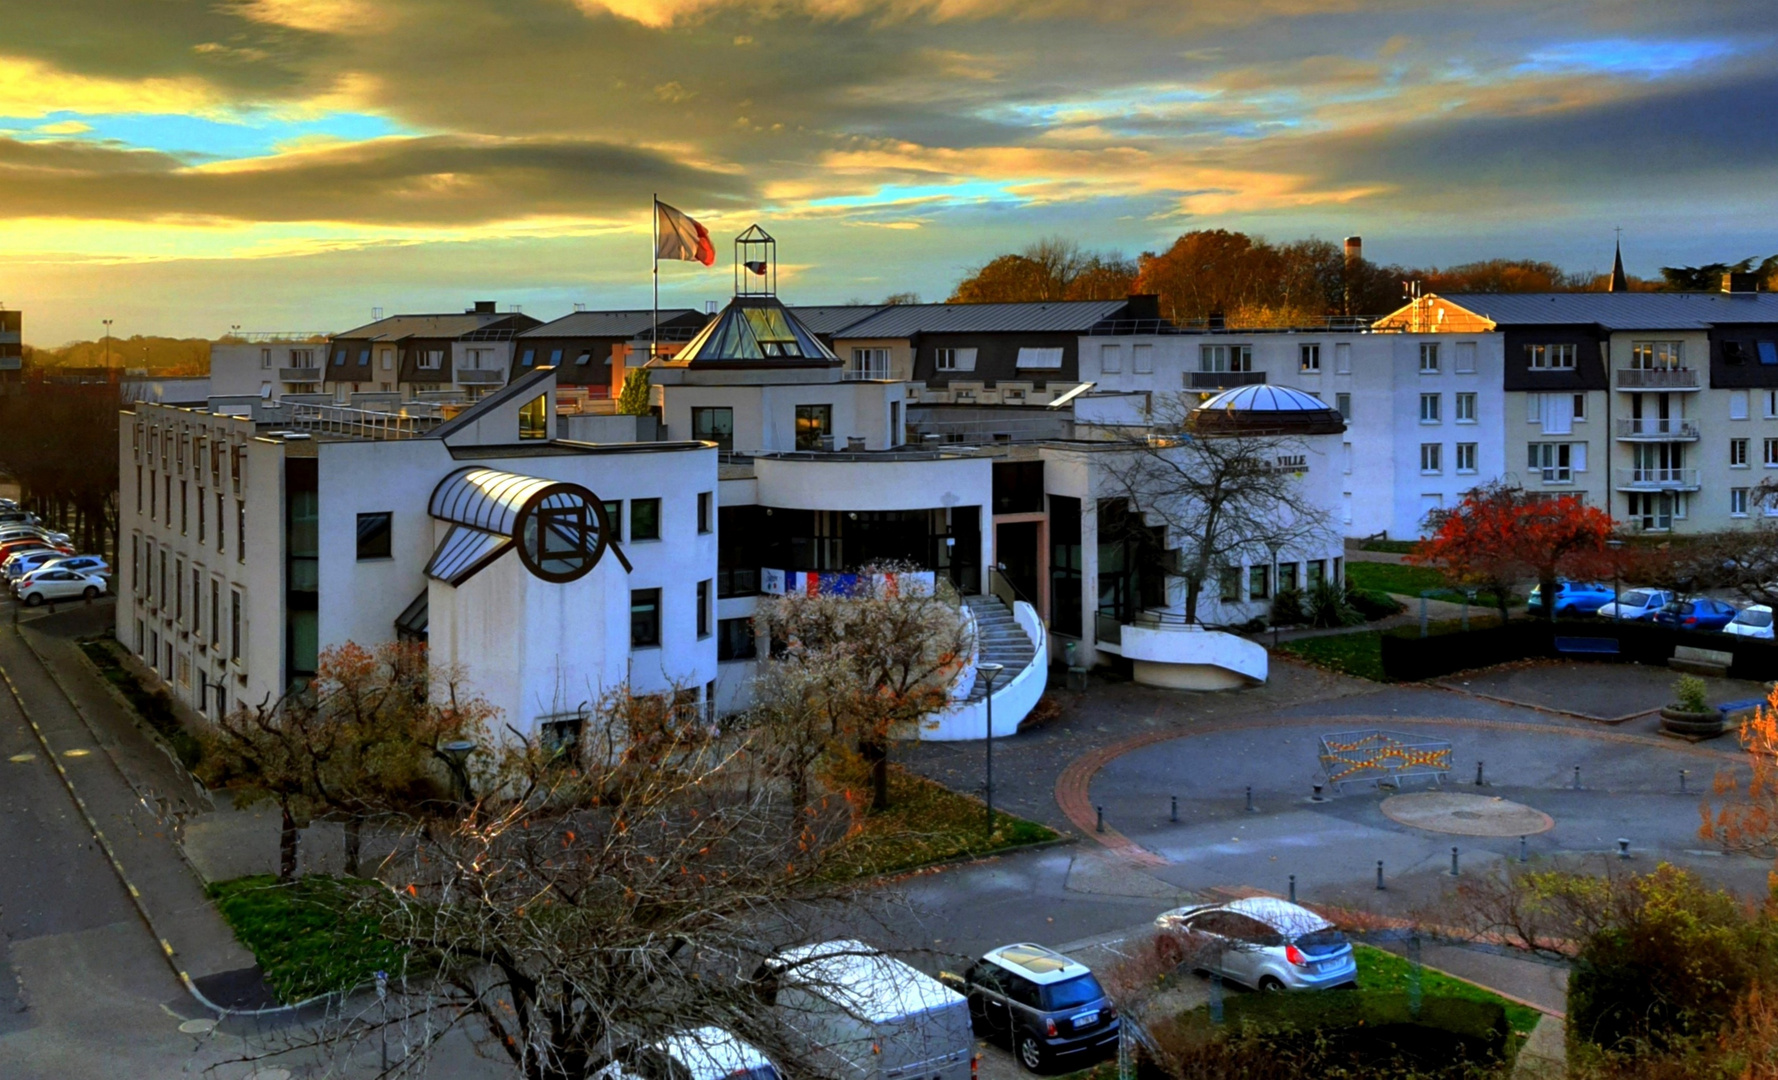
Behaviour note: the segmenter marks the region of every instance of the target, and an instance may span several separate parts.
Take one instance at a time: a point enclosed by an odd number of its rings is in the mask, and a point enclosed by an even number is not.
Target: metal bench
[[[1729,652],[1682,645],[1677,647],[1674,656],[1666,662],[1671,669],[1699,675],[1725,676],[1733,662],[1733,654]]]
[[[1603,655],[1614,656],[1620,653],[1620,645],[1618,639],[1606,637],[1580,637],[1558,636],[1553,639],[1554,646],[1558,652],[1567,655]]]

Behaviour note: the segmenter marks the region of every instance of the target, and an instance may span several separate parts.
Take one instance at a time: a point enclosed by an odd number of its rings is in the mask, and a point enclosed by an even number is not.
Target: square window
[[[733,452],[733,409],[729,407],[694,407],[691,411],[693,439],[714,442],[722,452]]]
[[[1423,474],[1436,474],[1442,472],[1442,444],[1431,443],[1420,445],[1420,469]]]
[[[795,431],[796,449],[800,451],[820,450],[823,446],[823,438],[832,434],[832,405],[800,405],[795,407]]]
[[[1455,463],[1456,471],[1460,473],[1475,473],[1477,469],[1477,455],[1478,443],[1457,443],[1455,450]]]
[[[657,588],[631,590],[631,649],[658,646],[660,642],[660,604],[661,590]]]
[[[392,558],[392,512],[387,512],[359,513],[356,518],[356,557],[358,561]]]
[[[660,540],[660,515],[661,501],[658,497],[649,499],[636,499],[631,501],[630,541]]]
[[[717,625],[717,657],[720,662],[743,660],[755,658],[757,651],[756,640],[751,617],[721,619]]]
[[[1299,346],[1299,370],[1306,373],[1320,373],[1321,367],[1320,344],[1304,344]]]

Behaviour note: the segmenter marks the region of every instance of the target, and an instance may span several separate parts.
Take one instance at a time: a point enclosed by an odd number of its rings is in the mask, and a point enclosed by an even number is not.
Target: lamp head
[[[1004,664],[988,662],[977,664],[977,671],[984,677],[991,686],[1004,670]]]

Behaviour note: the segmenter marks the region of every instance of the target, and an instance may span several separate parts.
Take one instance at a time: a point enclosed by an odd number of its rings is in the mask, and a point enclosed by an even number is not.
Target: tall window
[[[225,552],[225,539],[227,532],[225,517],[225,504],[223,492],[218,491],[215,497],[216,511],[216,543],[218,553]]]
[[[1455,447],[1455,468],[1458,473],[1477,473],[1477,457],[1478,443],[1458,443]]]
[[[696,588],[697,618],[697,634],[699,638],[707,637],[710,633],[712,616],[711,605],[712,579],[707,579],[698,582]]]
[[[1238,566],[1223,566],[1219,574],[1219,599],[1223,602],[1239,602],[1241,598],[1241,583],[1242,569]]]
[[[1352,416],[1352,397],[1350,393],[1341,392],[1335,394],[1335,407],[1345,420],[1351,421]]]
[[[519,430],[518,435],[521,440],[541,440],[547,438],[547,395],[540,395],[521,407],[519,414]]]
[[[1102,344],[1100,349],[1101,373],[1119,373],[1122,369],[1122,347],[1118,344]]]
[[[245,562],[245,539],[246,523],[245,504],[244,500],[236,500],[236,523],[237,543],[236,547],[237,561]]]
[[[243,604],[242,595],[239,589],[231,589],[230,636],[230,659],[239,662],[242,656],[242,638]]]
[[[1306,373],[1319,373],[1321,369],[1320,344],[1302,344],[1299,348],[1299,369]]]
[[[1748,455],[1748,438],[1730,439],[1729,446],[1729,466],[1735,468],[1749,468]]]
[[[194,565],[191,571],[191,618],[194,637],[201,641],[201,632],[203,624],[202,609],[202,569]]]
[[[1442,444],[1436,443],[1421,444],[1420,451],[1420,471],[1424,474],[1436,474],[1442,472]]]
[[[630,541],[659,540],[661,535],[660,513],[661,509],[661,500],[657,498],[631,500]]]
[[[700,492],[697,501],[698,529],[699,534],[707,534],[712,531],[713,523],[713,492]]]
[[[1251,372],[1251,345],[1202,345],[1200,356],[1200,372]]]
[[[219,646],[221,641],[221,623],[220,580],[212,578],[211,582],[210,597],[210,642],[212,646]]]
[[[392,558],[392,513],[388,512],[358,513],[356,520],[356,557],[358,561]]]
[[[1748,487],[1730,488],[1730,516],[1745,517],[1748,513]]]
[[[610,500],[603,503],[607,515],[611,539],[618,541],[624,540],[624,517],[623,508],[624,504],[622,500]]]
[[[1153,346],[1149,344],[1134,344],[1132,348],[1132,371],[1137,374],[1153,374]]]
[[[1248,575],[1248,592],[1250,600],[1261,600],[1270,598],[1270,567],[1265,565],[1249,566]]]
[[[1454,370],[1458,373],[1475,373],[1477,369],[1477,342],[1457,342],[1455,346],[1455,355]]]
[[[1765,467],[1770,468],[1778,467],[1778,438],[1765,438],[1764,443],[1764,461]]]
[[[657,588],[635,590],[631,591],[631,649],[658,646],[660,642],[660,602],[661,590]]]
[[[1438,423],[1440,419],[1440,395],[1436,393],[1420,394],[1420,423]]]
[[[181,479],[180,484],[180,531],[183,536],[188,530],[189,515],[188,511],[189,501],[188,481]]]
[[[691,409],[692,437],[696,440],[715,442],[721,452],[733,452],[733,409],[728,407],[695,407]]]
[[[1439,353],[1439,345],[1435,342],[1421,342],[1419,346],[1419,371],[1423,373],[1436,373],[1440,370]]]
[[[197,518],[197,541],[200,545],[204,543],[206,538],[206,524],[208,496],[206,491],[200,487],[196,500]]]
[[[1477,394],[1473,392],[1460,392],[1455,395],[1454,420],[1459,423],[1475,423],[1477,419]]]
[[[832,434],[832,405],[800,405],[795,407],[795,437],[797,450],[820,450],[822,445],[822,437]]]

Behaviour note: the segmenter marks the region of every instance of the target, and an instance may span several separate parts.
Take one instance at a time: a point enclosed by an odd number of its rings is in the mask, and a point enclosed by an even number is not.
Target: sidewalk
[[[56,759],[66,783],[109,848],[114,869],[172,965],[221,1006],[254,1007],[272,1003],[253,957],[242,947],[206,897],[202,885],[178,847],[177,835],[184,818],[201,811],[200,795],[161,748],[95,674],[73,639],[101,629],[111,605],[103,604],[0,629],[0,663],[14,687],[27,720]]]

